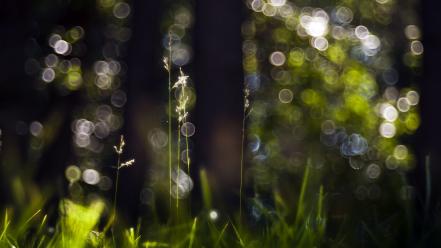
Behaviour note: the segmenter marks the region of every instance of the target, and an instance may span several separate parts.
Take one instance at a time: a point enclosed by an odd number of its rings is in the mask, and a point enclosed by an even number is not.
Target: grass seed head
[[[169,73],[170,71],[170,66],[169,59],[166,57],[163,58],[164,67]]]
[[[119,168],[128,167],[129,167],[135,163],[135,159],[130,159],[132,160],[129,160],[121,164]]]
[[[173,86],[173,88],[178,89],[180,89],[180,93],[178,99],[176,108],[176,112],[178,115],[178,122],[182,122],[188,117],[187,106],[189,101],[189,97],[186,93],[186,89],[188,82],[188,80],[189,76],[184,73],[180,67],[180,75],[177,80]]]
[[[117,154],[121,154],[123,153],[123,149],[125,145],[125,143],[123,135],[121,135],[119,147],[115,146],[114,145],[114,149]]]
[[[249,108],[250,104],[249,98],[250,94],[250,90],[247,88],[245,88],[244,91],[244,110],[247,110]]]

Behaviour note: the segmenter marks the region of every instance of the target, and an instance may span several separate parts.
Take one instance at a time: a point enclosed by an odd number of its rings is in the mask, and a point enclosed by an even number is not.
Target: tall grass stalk
[[[245,136],[245,128],[247,115],[247,111],[249,107],[249,98],[248,100],[249,94],[249,89],[245,87],[244,92],[244,101],[243,112],[241,136],[241,149],[240,170],[240,179],[239,206],[239,218],[242,219],[242,210],[243,180],[244,160],[244,156]]]
[[[181,124],[187,119],[188,113],[186,108],[189,100],[189,98],[186,94],[186,88],[188,81],[188,76],[184,74],[180,67],[180,74],[177,81],[172,87],[180,90],[176,107],[176,112],[178,116],[177,123],[178,139],[177,142],[177,178],[176,185],[177,183],[176,192],[176,210],[178,215],[179,203],[179,197],[180,173],[181,149],[180,145],[181,141]],[[188,144],[187,136],[186,141]],[[189,159],[187,157],[187,162]]]
[[[190,164],[189,147],[188,129],[188,125],[189,124],[185,125],[185,137],[186,155],[185,153],[186,158],[187,170],[187,175],[190,176]],[[185,85],[182,90],[182,94],[186,95],[185,94],[185,89],[186,91]],[[184,111],[184,113],[187,113],[186,107],[186,103],[183,107]],[[187,123],[187,116],[184,116],[184,120],[183,123]],[[191,202],[189,202],[189,204],[188,208],[191,212]],[[179,155],[180,157],[180,154]]]
[[[118,156],[117,161],[116,173],[115,186],[114,196],[113,201],[112,214],[112,218],[111,231],[113,244],[114,246],[116,245],[114,232],[114,228],[116,221],[116,215],[117,199],[119,180],[119,169],[120,167],[122,150],[124,145],[124,140],[122,134],[120,140],[119,148],[115,147],[114,148]]]
[[[176,213],[178,217],[179,211],[179,193],[180,167],[180,144],[181,140],[180,127],[180,122],[178,119],[178,129],[177,127],[178,132],[177,151],[177,168],[176,191]]]
[[[172,56],[172,46],[171,33],[169,33],[168,50],[169,48],[168,58],[164,58],[164,68],[167,70],[168,74],[168,156],[169,178],[169,206],[171,212],[172,198],[172,91],[171,74],[171,70],[172,64],[171,66]]]
[[[186,125],[185,128],[185,135],[186,151],[186,157],[187,169],[187,173],[190,177],[190,164],[189,147],[188,130],[188,125]]]
[[[116,245],[115,241],[114,228],[117,221],[117,199],[118,191],[119,179],[120,169],[124,167],[128,167],[134,164],[135,160],[133,159],[130,160],[123,163],[121,163],[121,156],[124,150],[125,143],[123,135],[121,135],[120,138],[120,142],[118,147],[114,145],[114,149],[117,155],[118,155],[116,171],[115,188],[113,203],[111,223],[111,227],[112,239],[114,246]]]
[[[245,115],[242,121],[242,133],[241,148],[241,152],[240,171],[240,190],[239,195],[239,216],[241,220],[242,218],[242,203],[243,185],[243,170],[244,156],[244,152],[245,134]]]

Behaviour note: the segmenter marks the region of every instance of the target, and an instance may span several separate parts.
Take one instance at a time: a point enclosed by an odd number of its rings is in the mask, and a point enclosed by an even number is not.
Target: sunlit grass
[[[242,221],[219,211],[219,217],[213,218],[207,213],[211,208],[211,192],[206,182],[205,171],[200,171],[202,185],[201,183],[204,205],[204,210],[195,216],[182,215],[178,222],[161,223],[159,222],[147,223],[147,226],[123,227],[123,222],[112,222],[119,225],[111,233],[107,233],[108,224],[103,226],[106,222],[107,217],[105,213],[109,207],[104,201],[98,199],[86,204],[77,203],[66,199],[60,202],[59,217],[54,227],[47,223],[47,216],[39,209],[21,223],[17,223],[13,217],[6,211],[1,225],[0,244],[9,247],[165,247],[272,247],[292,247],[293,243],[305,247],[304,245],[319,245],[323,238],[326,218],[323,213],[323,189],[320,187],[319,200],[314,203],[304,197],[305,192],[310,192],[310,168],[306,166],[302,182],[301,193],[298,197],[296,206],[279,208],[274,211],[262,205],[258,209],[264,217],[266,224],[256,230],[250,226],[254,221],[251,215]],[[273,196],[280,206],[287,204],[276,192]],[[313,219],[320,220],[320,224],[315,227],[309,226],[308,221]],[[116,214],[108,216],[111,220],[116,219]],[[23,239],[22,233],[32,234]],[[293,220],[290,216],[296,216]]]
[[[123,136],[121,134],[120,141],[120,142],[118,146],[114,146],[115,151],[118,156],[116,168],[115,190],[114,195],[113,201],[112,216],[110,220],[111,226],[111,230],[112,234],[113,244],[115,244],[115,239],[114,230],[115,226],[117,223],[117,199],[118,195],[119,177],[120,169],[124,168],[125,167],[129,167],[134,164],[135,160],[133,159],[129,160],[125,162],[121,163],[121,155],[122,155],[124,151],[125,141]]]
[[[327,198],[329,197],[324,188],[317,179],[318,173],[310,164],[306,164],[300,182],[300,188],[290,198],[275,188],[270,197],[274,203],[273,207],[265,205],[256,197],[246,205],[254,207],[243,212],[243,217],[239,218],[239,209],[233,214],[217,210],[215,218],[210,214],[213,210],[212,193],[208,185],[205,172],[201,169],[200,174],[201,198],[203,202],[203,209],[195,215],[182,214],[178,220],[164,222],[156,220],[134,226],[127,226],[124,221],[114,222],[119,226],[109,233],[109,222],[117,217],[112,215],[113,205],[97,198],[87,203],[82,203],[64,199],[59,202],[57,221],[48,221],[48,216],[43,209],[35,209],[31,206],[24,211],[30,214],[24,216],[9,209],[3,212],[0,228],[0,247],[346,247],[356,230],[347,231],[351,228],[361,228],[365,234],[369,244],[379,246],[395,244],[387,237],[383,236],[381,226],[372,225],[369,219],[353,222],[348,218],[348,223],[342,223],[338,230],[328,230]],[[414,214],[411,206],[403,205],[407,213],[400,222],[410,224]],[[188,205],[184,201],[179,211],[183,214]],[[414,241],[415,244],[425,244],[423,239]],[[427,234],[436,230],[428,225]],[[416,235],[410,230],[409,236]]]

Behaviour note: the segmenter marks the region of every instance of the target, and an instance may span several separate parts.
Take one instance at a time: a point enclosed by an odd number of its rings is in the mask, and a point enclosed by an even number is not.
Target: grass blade
[[[8,212],[6,210],[5,212],[5,216],[4,221],[3,230],[0,236],[0,241],[4,239],[2,238],[4,238],[10,223],[8,216]]]
[[[196,230],[197,222],[197,218],[194,218],[193,224],[191,230],[190,237],[189,246],[187,247],[192,248],[193,246]]]
[[[218,247],[218,246],[221,241],[223,237],[223,235],[225,232],[229,224],[228,221],[223,228],[222,227],[221,233],[220,233],[218,238],[216,242],[214,247]]]
[[[239,244],[240,242],[241,247],[245,247],[245,244],[242,238],[241,237],[239,232],[233,223],[230,221],[231,224],[233,228],[237,238],[238,238]]]
[[[200,173],[200,178],[202,195],[204,206],[207,209],[211,209],[212,207],[212,202],[210,186],[208,180],[207,174],[205,170],[201,168]]]
[[[310,164],[311,162],[309,158],[306,166],[302,180],[302,183],[299,198],[298,202],[296,218],[295,223],[298,224],[300,220],[304,213],[305,203],[304,205],[304,200],[306,189],[308,185],[310,169]]]

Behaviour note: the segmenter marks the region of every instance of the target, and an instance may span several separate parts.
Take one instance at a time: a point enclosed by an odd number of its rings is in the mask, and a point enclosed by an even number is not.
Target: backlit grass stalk
[[[188,130],[188,125],[186,125],[185,128],[185,135],[186,151],[186,157],[187,169],[187,173],[190,177],[190,164],[189,147]],[[185,112],[185,109],[184,110]]]
[[[185,138],[186,152],[185,152],[187,168],[187,175],[190,176],[190,164],[189,147],[188,129],[188,125],[189,124],[185,125]],[[183,122],[186,123],[187,121],[187,117],[185,117]],[[191,209],[191,204],[190,206],[191,201],[190,203],[189,201],[189,209]],[[186,106],[184,106],[184,112],[186,112]],[[185,94],[185,89],[183,89],[183,94]]]
[[[123,151],[125,144],[124,138],[121,134],[119,146],[114,146],[115,151],[118,156],[117,162],[116,173],[115,188],[113,204],[112,213],[112,224],[111,228],[113,243],[115,245],[114,227],[117,220],[117,210],[116,212],[117,204],[118,187],[119,183],[119,173],[121,168],[128,167],[134,164],[135,160],[133,159],[127,161],[123,163],[121,163],[121,156],[124,150]]]
[[[179,183],[180,177],[180,144],[181,140],[180,127],[180,123],[178,120],[178,124],[177,127],[178,131],[177,150],[177,169],[176,194],[176,212],[178,216],[179,202]]]
[[[181,149],[180,151],[181,133],[181,125],[186,119],[188,115],[187,109],[187,105],[190,98],[185,93],[188,81],[188,76],[183,73],[182,69],[180,69],[180,74],[177,81],[173,86],[174,89],[180,90],[178,96],[176,108],[176,112],[178,116],[177,123],[178,128],[177,155],[177,180],[176,185],[177,183],[176,192],[176,210],[178,214],[179,206],[179,195],[180,163],[180,159],[181,161],[180,155]],[[188,140],[185,141],[188,142]]]
[[[239,216],[241,220],[242,218],[242,205],[243,185],[243,181],[244,161],[244,156],[245,136],[245,129],[247,114],[248,116],[247,112],[249,108],[250,103],[249,102],[249,93],[250,93],[248,88],[244,88],[244,105],[243,110],[242,127],[241,148],[240,172],[240,189],[239,196],[240,194],[239,207]]]
[[[166,56],[164,59],[164,68],[167,70],[168,74],[168,156],[169,178],[169,199],[170,209],[171,211],[172,198],[171,200],[172,190],[172,136],[172,91],[171,74],[171,70],[172,64],[171,66],[172,56],[171,35],[169,32],[169,36],[168,49],[169,47],[168,59]]]

